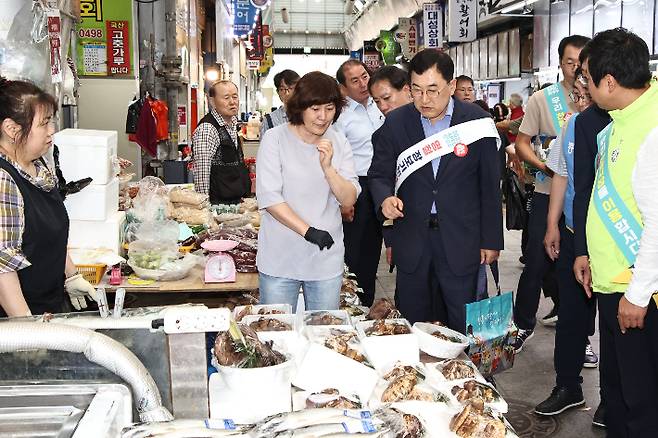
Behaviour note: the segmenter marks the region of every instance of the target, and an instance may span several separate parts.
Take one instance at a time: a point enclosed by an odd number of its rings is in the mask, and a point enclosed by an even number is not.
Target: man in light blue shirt
[[[355,206],[349,209],[343,209],[345,255],[346,263],[351,271],[357,276],[357,281],[364,291],[362,299],[364,305],[370,306],[374,299],[376,274],[382,249],[382,235],[381,224],[375,214],[375,208],[368,188],[367,175],[373,156],[372,134],[383,125],[384,118],[371,97],[368,89],[369,73],[365,65],[360,60],[350,59],[341,65],[337,72],[336,77],[347,100],[347,104],[336,123],[336,127],[346,136],[352,148],[355,169],[362,190]]]
[[[295,85],[300,77],[295,71],[287,69],[282,71],[273,77],[274,83],[279,97],[283,105],[269,114],[266,114],[261,122],[260,138],[262,139],[267,130],[288,122],[286,111],[286,105],[294,90]]]

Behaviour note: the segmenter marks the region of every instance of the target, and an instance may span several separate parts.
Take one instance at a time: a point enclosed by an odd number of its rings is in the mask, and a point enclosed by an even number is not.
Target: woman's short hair
[[[382,81],[388,81],[390,85],[398,91],[402,90],[405,85],[409,85],[409,76],[407,72],[395,66],[384,66],[373,73],[370,77],[368,84],[369,92],[375,83]]]
[[[4,78],[0,77],[0,123],[6,119],[10,119],[20,126],[21,130],[14,139],[17,144],[21,144],[25,142],[32,128],[34,118],[38,110],[42,109],[51,115],[56,113],[58,106],[54,97],[30,82],[20,81],[11,81]]]
[[[338,84],[335,79],[328,75],[318,71],[305,74],[297,83],[294,92],[287,103],[286,110],[289,121],[292,125],[299,125],[303,124],[303,118],[302,113],[308,108],[314,105],[320,105],[332,103],[335,105],[336,111],[333,121],[335,122],[340,115],[342,109],[346,103],[346,99],[342,95]]]

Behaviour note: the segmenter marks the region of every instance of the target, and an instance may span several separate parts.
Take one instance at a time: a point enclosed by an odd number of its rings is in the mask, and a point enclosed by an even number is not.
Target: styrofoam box
[[[79,192],[67,196],[64,202],[70,220],[105,221],[114,213],[118,211],[119,189],[119,179],[114,177],[108,185],[89,185]]]
[[[282,369],[283,374],[269,373],[269,371],[252,373],[241,373],[239,368],[236,380],[238,387],[228,386],[226,380],[227,376],[219,373],[214,373],[210,375],[208,388],[209,392],[209,402],[210,418],[231,418],[237,423],[249,424],[257,422],[268,416],[291,411],[292,407],[291,391],[292,391],[288,373]],[[285,363],[277,366],[287,368],[290,364]],[[253,374],[259,374],[260,378],[252,379]]]
[[[273,314],[271,315],[247,315],[243,317],[241,324],[249,325],[253,322],[257,321],[261,318],[270,319],[275,319],[285,323],[291,326],[291,330],[279,331],[258,331],[257,336],[261,342],[267,342],[272,341],[274,345],[274,349],[284,354],[290,355],[294,358],[298,357],[305,344],[305,341],[300,334],[297,324],[298,318],[293,314]]]
[[[105,221],[93,221],[71,220],[70,223],[68,246],[72,248],[95,249],[106,248],[111,250],[117,254],[121,254],[121,246],[126,218],[126,213],[117,211],[109,216]]]
[[[68,181],[74,181],[89,177],[93,178],[92,185],[107,185],[115,175],[115,164],[117,157],[117,131],[77,129],[68,128],[54,134],[54,144],[58,146],[60,165],[64,178]]]
[[[379,379],[377,372],[373,369],[338,353],[316,342],[309,342],[307,351],[298,367],[297,372],[293,378],[293,384],[297,387],[307,391],[319,391],[329,388],[335,388],[341,392],[357,394],[362,401],[368,401]]]
[[[380,371],[392,366],[399,362],[405,365],[417,365],[420,361],[420,351],[417,337],[411,331],[411,327],[409,323],[406,319],[387,319],[386,322],[391,323],[403,324],[409,327],[410,334],[379,336],[367,336],[364,331],[374,324],[376,321],[361,321],[356,324],[358,333],[366,352],[367,356],[375,368]]]

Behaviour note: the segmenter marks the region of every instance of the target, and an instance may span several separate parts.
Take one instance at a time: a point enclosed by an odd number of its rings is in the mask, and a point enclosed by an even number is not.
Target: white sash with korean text
[[[465,157],[468,153],[468,145],[484,138],[495,138],[498,150],[501,145],[500,137],[492,118],[483,118],[458,124],[431,136],[410,147],[399,154],[397,159],[395,193],[397,194],[400,186],[411,174],[436,158],[453,153],[459,157]]]

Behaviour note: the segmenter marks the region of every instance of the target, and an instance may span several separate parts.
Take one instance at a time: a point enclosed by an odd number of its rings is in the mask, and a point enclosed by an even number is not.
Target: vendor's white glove
[[[80,310],[83,308],[87,308],[86,297],[89,297],[97,302],[100,300],[95,289],[88,281],[83,278],[81,274],[76,274],[66,279],[65,284],[65,289],[69,296],[71,303],[76,310]]]

